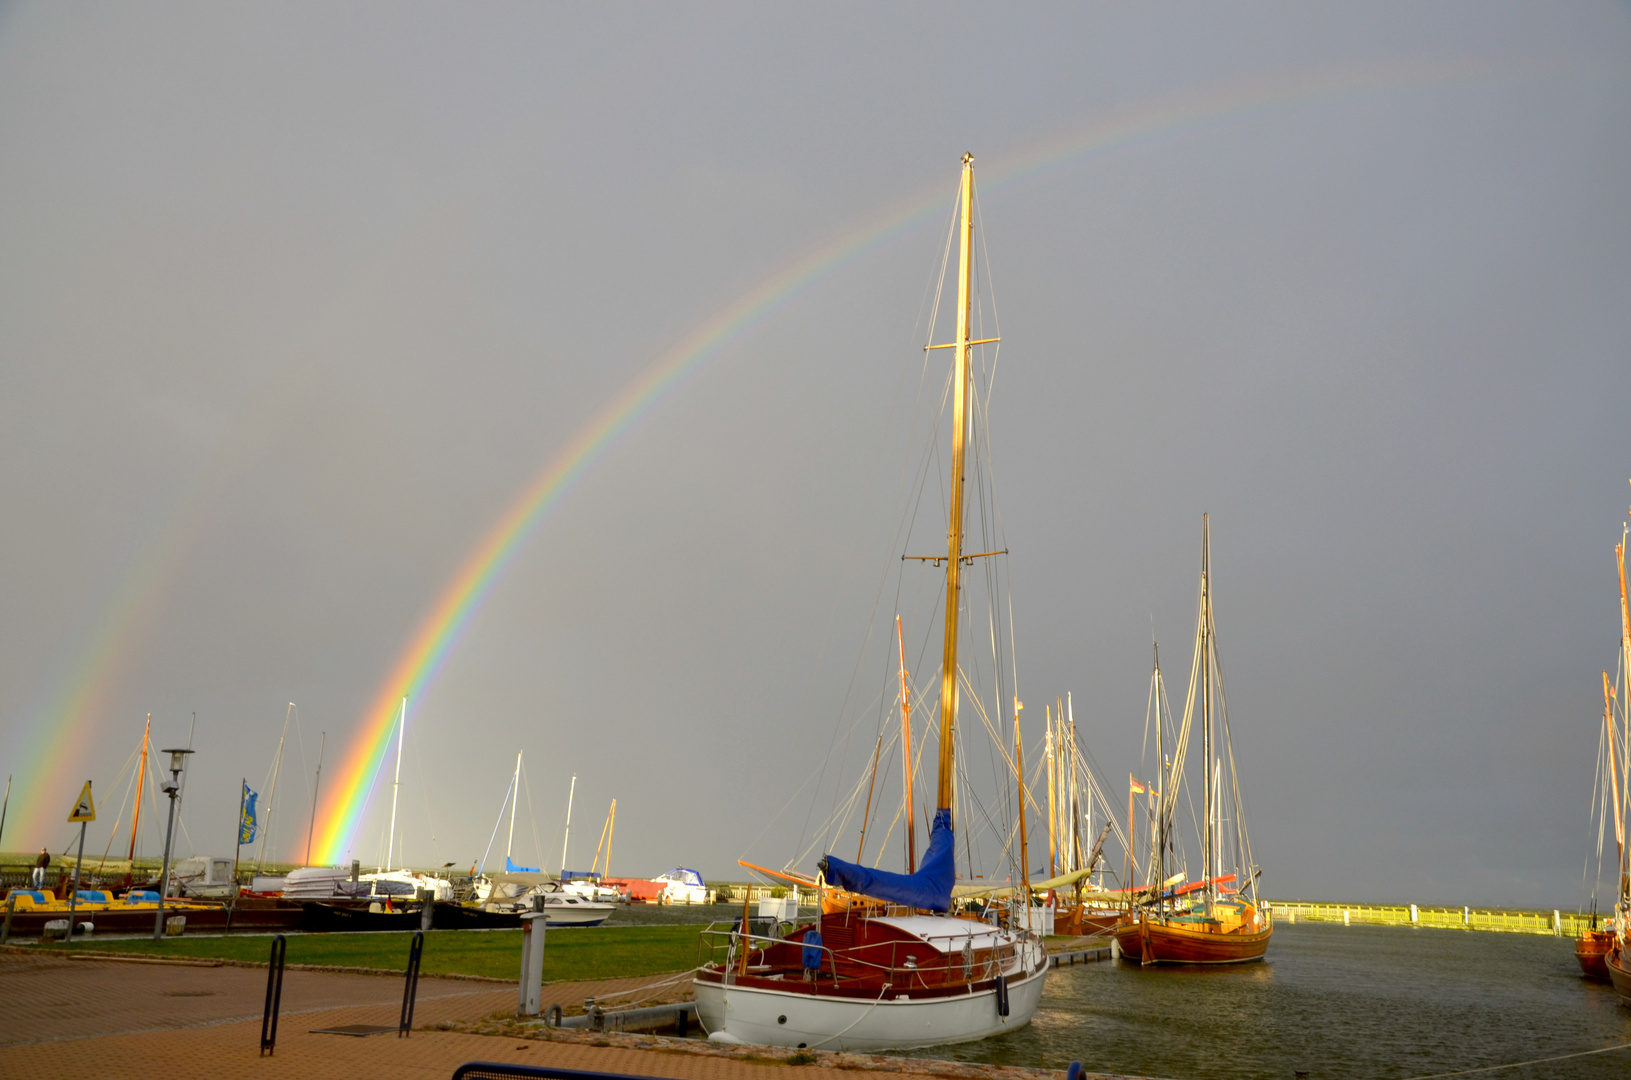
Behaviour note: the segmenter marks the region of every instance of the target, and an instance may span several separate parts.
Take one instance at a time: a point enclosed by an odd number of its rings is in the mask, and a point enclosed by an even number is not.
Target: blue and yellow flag
[[[257,834],[256,802],[258,797],[257,793],[248,787],[245,782],[244,788],[239,838],[239,844],[248,844],[253,843]]]

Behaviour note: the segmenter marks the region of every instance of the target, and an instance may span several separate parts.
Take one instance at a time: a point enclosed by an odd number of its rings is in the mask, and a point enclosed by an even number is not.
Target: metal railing
[[[1593,926],[1591,915],[1558,911],[1537,911],[1408,905],[1376,905],[1291,901],[1266,901],[1264,905],[1278,918],[1288,922],[1305,921],[1368,925],[1411,926],[1569,936],[1577,936]],[[1606,925],[1606,920],[1599,915],[1598,925]]]
[[[923,979],[924,969],[918,967],[911,953],[902,964],[899,949],[923,943],[948,960],[944,966],[930,966],[928,972],[954,973],[961,967],[963,977],[959,980],[946,979],[940,986],[956,982],[980,982],[1015,973],[1015,968],[1027,976],[1033,972],[1024,969],[1021,950],[1035,935],[1023,930],[1009,930],[1018,938],[983,950],[984,956],[976,960],[972,944],[976,937],[995,936],[1000,932],[993,928],[983,933],[928,935],[912,943],[895,940],[843,948],[844,962],[885,974],[916,980],[918,989],[935,988]],[[842,982],[837,951],[825,944],[807,944],[802,940],[743,934],[738,923],[726,924],[712,923],[699,934],[699,968],[721,970],[727,976],[734,974],[739,965],[738,947],[751,948],[752,941],[764,942],[766,946],[783,945],[799,949],[814,948],[821,950],[834,984]],[[890,949],[890,961],[885,964],[861,958],[855,953],[860,950],[880,950],[886,946]],[[964,948],[942,950],[931,944],[938,940],[966,943]],[[722,944],[726,950],[724,963],[719,965],[716,958]],[[1037,971],[1047,966],[1045,950]],[[701,955],[705,947],[709,956],[705,961]],[[960,966],[954,961],[957,957],[965,958]]]

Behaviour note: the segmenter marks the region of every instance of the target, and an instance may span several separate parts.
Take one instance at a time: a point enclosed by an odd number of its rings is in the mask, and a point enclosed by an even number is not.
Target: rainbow
[[[340,862],[350,853],[403,696],[412,697],[430,684],[494,584],[529,540],[617,442],[736,340],[814,285],[894,239],[929,222],[945,207],[944,192],[924,191],[883,211],[809,252],[712,316],[649,365],[639,378],[586,422],[508,506],[436,598],[372,700],[319,809],[314,857],[323,862]],[[52,827],[56,802],[70,802],[85,744],[109,708],[110,695],[130,666],[148,620],[141,615],[155,607],[229,477],[226,465],[201,482],[177,518],[153,541],[88,640],[73,675],[34,730],[5,740],[20,782],[13,810],[17,833],[40,835]],[[1430,61],[1365,67],[1251,80],[1104,118],[1035,144],[996,169],[982,169],[981,191],[988,196],[1018,190],[1022,185],[1102,155],[1153,145],[1211,125],[1270,109],[1358,94],[1497,80],[1536,74],[1509,64]]]

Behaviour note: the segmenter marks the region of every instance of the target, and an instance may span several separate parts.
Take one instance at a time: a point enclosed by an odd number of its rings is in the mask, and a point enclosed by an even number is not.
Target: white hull
[[[1040,945],[1032,945],[1025,966],[1035,970],[1028,978],[1011,978],[1008,986],[1009,1016],[999,1016],[995,990],[917,1000],[868,1001],[735,986],[700,981],[694,982],[698,1019],[713,1041],[828,1050],[872,1050],[903,1049],[976,1040],[1018,1029],[1029,1023],[1038,1006],[1047,969]]]

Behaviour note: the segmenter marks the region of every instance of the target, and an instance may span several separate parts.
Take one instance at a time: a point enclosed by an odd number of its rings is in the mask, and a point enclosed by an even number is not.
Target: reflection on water
[[[1581,979],[1569,939],[1485,932],[1308,924],[1277,925],[1267,962],[1226,968],[1185,969],[1100,963],[1058,969],[1048,975],[1040,1009],[1031,1026],[1004,1037],[913,1052],[911,1056],[1059,1068],[1076,1059],[1099,1071],[1188,1080],[1294,1077],[1301,1070],[1313,1080],[1399,1078],[1503,1064],[1631,1042],[1631,1008],[1622,1007],[1611,987]],[[1631,1049],[1490,1074],[1510,1078],[1631,1078]]]

